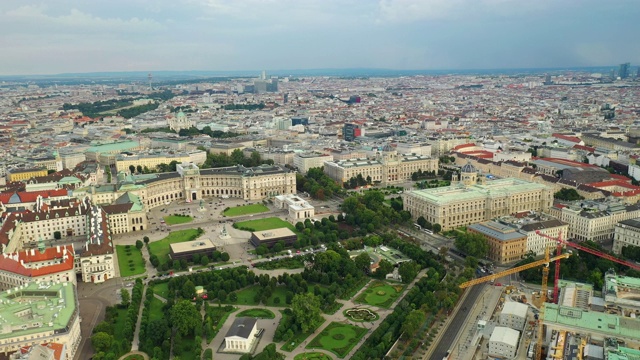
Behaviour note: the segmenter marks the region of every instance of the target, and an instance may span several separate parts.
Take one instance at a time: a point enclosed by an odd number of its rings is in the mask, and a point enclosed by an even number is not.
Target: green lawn
[[[149,314],[149,321],[152,321],[157,319],[161,319],[166,317],[166,315],[163,310],[164,304],[162,301],[155,297],[153,297],[150,303]]]
[[[349,352],[367,332],[367,329],[352,325],[332,322],[317,336],[307,345],[306,349],[321,348],[334,353],[341,358],[345,357]]]
[[[173,350],[175,354],[177,349],[180,353],[178,355],[180,359],[196,359],[196,354],[194,354],[194,350],[195,340],[193,336],[184,336],[179,344],[174,343]],[[197,354],[197,358],[200,359],[200,354]],[[179,351],[177,347],[180,347]]]
[[[144,360],[144,357],[141,355],[135,354],[133,354],[128,356],[123,360]]]
[[[355,301],[357,302],[380,307],[389,308],[394,301],[398,298],[404,289],[404,285],[391,285],[381,281],[376,281],[370,285],[367,289],[358,296]]]
[[[228,297],[225,303],[235,304],[242,305],[259,305],[259,303],[254,299],[258,291],[259,287],[258,285],[248,287],[236,292],[238,300],[235,302],[231,302]],[[283,307],[287,306],[286,303],[286,291],[285,287],[276,287],[272,294],[267,301],[266,306]],[[278,304],[275,303],[275,298],[279,298],[280,300]]]
[[[236,216],[253,214],[265,212],[269,211],[269,208],[262,204],[252,204],[250,205],[246,205],[234,207],[224,211],[223,213],[225,216],[232,217]]]
[[[131,244],[127,249],[127,245],[116,245],[116,249],[118,260],[118,264],[120,272],[120,277],[127,277],[142,274],[146,272],[145,263],[141,251]]]
[[[333,359],[329,356],[323,353],[319,352],[304,352],[306,353],[302,353],[295,356],[294,360],[331,360]]]
[[[219,307],[215,306],[208,306],[204,308],[206,313],[212,320],[213,331],[207,334],[207,342],[210,343],[217,334],[228,318],[231,314],[237,310],[237,308],[226,306]],[[205,327],[207,324],[205,321]]]
[[[151,254],[155,254],[159,260],[160,266],[165,263],[169,260],[168,256],[170,252],[170,244],[184,242],[192,240],[198,235],[198,231],[195,229],[187,229],[178,231],[170,232],[168,236],[161,240],[149,243],[149,250]]]
[[[261,308],[255,308],[253,309],[248,309],[241,312],[236,315],[236,317],[249,317],[267,319],[273,319],[275,318],[275,314],[271,311],[267,309]]]
[[[162,282],[164,283],[159,283],[155,285],[154,285],[153,289],[154,293],[168,300],[169,300],[169,295],[168,282]]]
[[[286,342],[281,348],[281,350],[289,352],[293,351],[296,347],[302,343],[316,330],[321,327],[325,320],[323,316],[321,324],[320,322],[315,329],[310,330],[310,332],[306,333],[298,332],[300,333],[295,334],[293,338]],[[281,311],[282,315],[281,322],[285,321],[288,315]]]
[[[273,229],[286,227],[290,229],[295,232],[297,231],[293,225],[288,222],[276,217],[272,217],[270,218],[260,219],[244,221],[235,223],[234,226],[239,229],[245,228],[246,229],[251,229],[251,231],[260,231]]]
[[[127,320],[127,309],[122,309],[118,307],[116,307],[117,311],[117,317],[114,323],[113,324],[114,334],[122,334],[124,330],[125,323]]]
[[[167,225],[172,225],[188,223],[194,220],[191,216],[170,215],[165,217],[164,218],[164,219]]]

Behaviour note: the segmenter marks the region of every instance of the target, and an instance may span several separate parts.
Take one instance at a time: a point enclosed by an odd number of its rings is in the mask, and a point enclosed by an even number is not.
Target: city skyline
[[[611,3],[567,1],[560,3],[545,1],[532,3],[506,0],[469,1],[442,1],[386,0],[377,2],[355,1],[242,1],[211,0],[175,2],[155,1],[112,2],[108,4],[72,1],[0,3],[0,41],[9,49],[0,60],[0,74],[19,75],[128,71],[245,71],[257,69],[326,69],[365,68],[406,70],[536,68],[607,66],[629,62],[633,66],[640,62],[640,50],[630,45],[640,27],[634,19],[640,14],[640,6],[630,1]]]

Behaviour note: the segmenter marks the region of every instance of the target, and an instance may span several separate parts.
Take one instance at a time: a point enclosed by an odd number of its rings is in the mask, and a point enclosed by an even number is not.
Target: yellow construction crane
[[[542,355],[541,351],[542,347],[543,327],[541,322],[544,318],[544,304],[546,301],[547,285],[549,269],[548,266],[550,262],[558,261],[569,257],[570,253],[563,254],[550,258],[549,251],[549,247],[545,251],[545,255],[544,259],[493,274],[465,282],[458,286],[463,289],[468,287],[500,278],[509,275],[533,268],[543,265],[543,269],[542,285],[540,294],[542,304],[539,310],[539,321],[537,334],[536,351],[536,356],[538,359],[542,359]]]

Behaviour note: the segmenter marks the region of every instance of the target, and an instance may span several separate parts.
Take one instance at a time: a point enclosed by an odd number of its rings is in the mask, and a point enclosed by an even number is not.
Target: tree
[[[422,216],[418,217],[417,221],[416,221],[418,225],[422,227],[422,228],[426,228],[427,223],[428,223],[426,219]]]
[[[207,255],[203,255],[200,259],[200,264],[203,266],[207,266],[210,261],[209,257]]]
[[[201,315],[190,300],[180,300],[171,307],[170,312],[170,318],[173,328],[180,334],[184,336],[201,323]]]
[[[135,245],[138,250],[141,250],[144,245],[142,241],[138,240],[137,239]]]
[[[383,279],[387,276],[386,275],[392,272],[394,268],[394,265],[386,259],[382,259],[379,263],[377,268],[375,272],[376,277],[382,279]]]
[[[228,253],[227,252],[223,252],[222,254],[221,252],[221,261],[225,262],[229,261],[230,257]]]
[[[190,279],[183,284],[181,291],[181,296],[185,299],[192,299],[196,296],[195,285]]]
[[[435,234],[439,233],[442,229],[441,225],[437,223],[434,223],[432,226],[432,230]]]
[[[123,307],[128,307],[130,303],[130,299],[131,297],[129,292],[126,288],[122,288],[121,291],[121,303]]]
[[[144,236],[143,239],[144,243],[147,244],[148,244],[150,240],[148,236]]]
[[[400,265],[398,269],[398,273],[402,278],[402,282],[405,283],[410,283],[417,275],[419,269],[419,265],[418,265],[412,261],[406,261],[408,262],[404,262]]]
[[[476,257],[481,259],[485,257],[488,253],[489,247],[487,240],[483,235],[475,233],[466,233],[462,234],[458,234],[454,242],[455,246],[461,251],[468,255]]]
[[[59,231],[54,231],[54,239],[56,240],[60,240],[61,238],[61,232]]]
[[[421,327],[424,322],[426,317],[424,312],[420,310],[412,310],[407,316],[402,324],[402,331],[404,339],[408,339],[414,336],[419,328]]]
[[[306,333],[315,328],[321,323],[322,319],[320,307],[320,299],[311,293],[301,293],[294,296],[292,300],[291,307],[294,321],[303,333]]]
[[[93,333],[104,332],[110,334],[114,333],[113,332],[113,328],[112,324],[107,321],[102,321],[95,326],[93,330]]]
[[[554,198],[555,198],[559,200],[571,201],[578,200],[582,200],[585,198],[579,194],[578,193],[575,189],[571,188],[564,188],[554,194]]]
[[[131,174],[135,173],[135,171],[136,169],[134,165],[130,165],[129,168]]]
[[[137,173],[143,173],[143,167],[141,165],[137,165],[136,169]]]
[[[107,333],[103,332],[98,332],[91,336],[91,342],[96,352],[107,352],[111,348],[113,341],[113,337]]]
[[[371,265],[371,259],[368,253],[364,252],[363,252],[357,256],[354,260],[357,269],[364,272],[364,274],[369,274]]]

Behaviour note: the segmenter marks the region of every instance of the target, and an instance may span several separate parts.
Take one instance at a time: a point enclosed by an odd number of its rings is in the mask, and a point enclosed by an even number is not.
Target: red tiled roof
[[[595,148],[593,147],[591,147],[577,144],[573,146],[574,149],[583,150],[591,152],[595,152]]]
[[[553,133],[552,136],[553,137],[567,141],[577,143],[581,142],[581,139],[577,138],[579,137],[565,135],[557,133]]]
[[[455,151],[465,148],[477,146],[473,143],[466,143],[468,144],[463,144],[455,146],[452,150]]]
[[[30,250],[21,251],[17,253],[18,260],[13,259],[10,254],[6,255],[2,255],[0,263],[0,270],[7,271],[29,277],[36,277],[71,270],[74,268],[74,251],[71,245],[59,247],[59,249],[56,247],[46,248],[42,254],[39,250],[33,250],[33,255]],[[63,259],[64,249],[67,248],[66,259],[62,262],[53,265],[45,266],[38,268],[28,268],[21,263],[21,259],[25,264],[57,259]]]

